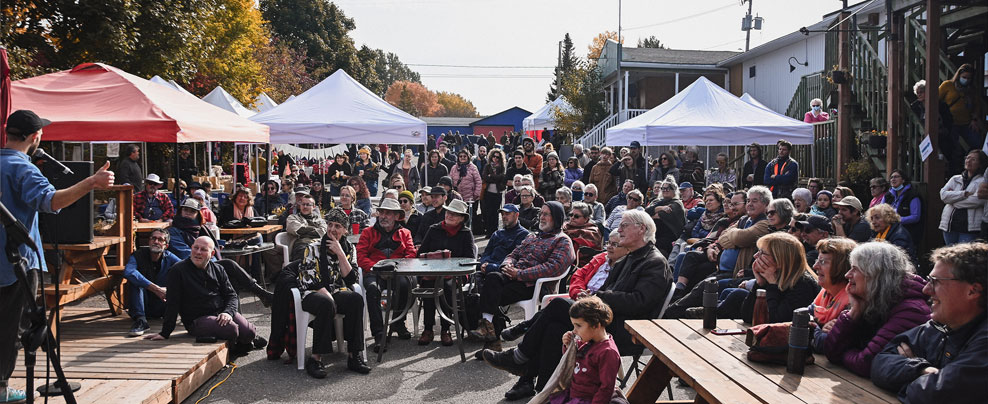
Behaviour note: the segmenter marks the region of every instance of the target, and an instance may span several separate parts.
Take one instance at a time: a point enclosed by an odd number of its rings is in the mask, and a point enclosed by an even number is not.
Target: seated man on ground
[[[343,333],[349,355],[346,368],[365,375],[372,370],[363,359],[364,340],[363,325],[364,304],[361,295],[352,289],[357,280],[356,248],[346,239],[350,220],[341,208],[330,209],[326,216],[329,225],[327,233],[320,241],[318,258],[313,248],[305,249],[301,259],[292,262],[280,273],[275,289],[275,300],[272,308],[271,333],[267,354],[269,360],[278,359],[284,349],[286,331],[295,324],[290,324],[289,315],[293,311],[292,288],[298,288],[302,295],[301,308],[312,315],[313,338],[312,353],[305,363],[305,369],[310,376],[321,379],[328,375],[322,361],[323,355],[333,353],[334,323],[337,314],[343,314]],[[304,347],[296,347],[298,354],[305,355]]]
[[[372,269],[380,260],[398,258],[416,258],[417,252],[410,231],[402,227],[399,223],[403,219],[404,211],[395,200],[386,199],[378,209],[378,217],[374,225],[363,230],[357,244],[357,262],[364,272],[363,281],[367,302],[381,302],[382,289],[390,289],[392,294],[391,304],[397,309],[404,309],[411,289],[409,279],[405,277],[395,277],[389,280],[380,279]],[[376,341],[374,347],[376,353],[384,343],[384,332],[387,326],[384,322],[382,309],[379,304],[368,307],[368,318],[372,334]],[[405,324],[404,318],[395,318],[393,329],[401,339],[410,339],[411,335]]]
[[[499,317],[497,329],[493,324],[495,314],[500,314],[500,307],[524,300],[531,299],[535,291],[534,287],[535,281],[541,278],[555,277],[565,273],[576,259],[571,240],[562,230],[565,213],[561,204],[555,201],[548,201],[541,209],[539,220],[539,232],[529,236],[513,251],[504,259],[499,272],[487,273],[480,295],[480,310],[482,318],[476,330],[469,332],[472,338],[495,344],[498,340],[498,334],[502,326]]]
[[[327,232],[327,222],[322,218],[313,198],[308,192],[296,195],[297,212],[288,217],[286,223],[286,232],[291,236],[290,249],[290,259],[293,261],[300,259],[302,254],[306,249],[319,241]]]
[[[613,322],[606,327],[622,355],[631,355],[642,350],[642,346],[634,344],[624,324],[627,320],[656,318],[672,284],[671,273],[665,259],[654,246],[655,223],[644,211],[628,211],[625,215],[619,228],[620,246],[630,252],[615,264],[601,286],[594,294],[613,309]],[[533,396],[536,390],[543,388],[556,367],[562,355],[562,335],[572,328],[568,312],[574,301],[566,298],[555,298],[545,307],[525,335],[518,347],[502,352],[485,349],[482,353],[483,359],[493,366],[520,376],[519,381],[504,396],[510,400]]]
[[[159,340],[168,339],[175,327],[177,318],[180,314],[184,326],[190,335],[199,338],[213,338],[227,340],[233,343],[231,353],[236,356],[246,355],[250,350],[263,348],[268,344],[263,338],[255,336],[256,328],[238,312],[239,300],[222,266],[211,260],[215,247],[211,238],[204,236],[199,238],[193,243],[190,257],[180,262],[170,269],[169,279],[166,296],[166,310],[161,331],[157,334],[147,335],[144,339]]]
[[[923,290],[932,300],[932,320],[892,338],[874,359],[870,371],[871,378],[877,386],[897,393],[899,401],[915,403],[941,402],[946,403],[974,403],[984,401],[985,382],[988,378],[988,363],[985,359],[988,348],[988,323],[986,313],[987,302],[985,289],[988,283],[988,244],[978,242],[959,244],[934,250],[931,257],[934,267]]]
[[[138,248],[130,257],[124,269],[124,278],[128,280],[129,306],[130,315],[134,322],[128,336],[135,337],[143,335],[150,327],[147,321],[147,317],[162,317],[165,313],[165,301],[169,270],[172,266],[181,260],[167,249],[169,236],[167,231],[160,229],[156,229],[151,232],[149,240],[149,246]]]

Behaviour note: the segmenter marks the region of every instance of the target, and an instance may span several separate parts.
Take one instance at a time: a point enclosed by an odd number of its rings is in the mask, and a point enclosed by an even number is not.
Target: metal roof
[[[622,53],[622,62],[629,62],[650,63],[708,65],[714,66],[718,63],[724,60],[740,54],[740,52],[728,51],[715,51],[685,50],[650,48],[634,48],[624,47]]]

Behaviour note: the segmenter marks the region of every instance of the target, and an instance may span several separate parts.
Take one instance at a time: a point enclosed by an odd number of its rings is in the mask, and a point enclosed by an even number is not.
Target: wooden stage
[[[126,315],[114,316],[106,309],[68,307],[62,310],[61,344],[62,364],[69,381],[79,382],[83,387],[74,394],[79,403],[180,403],[194,392],[227,363],[228,349],[223,342],[206,344],[196,343],[179,323],[169,340],[153,341],[126,337],[133,321]],[[25,383],[22,351],[10,383],[14,387],[23,388]],[[44,383],[46,356],[39,349],[35,378],[36,387]],[[161,320],[151,320],[149,334],[161,329]],[[62,397],[51,397],[50,402],[63,403]]]

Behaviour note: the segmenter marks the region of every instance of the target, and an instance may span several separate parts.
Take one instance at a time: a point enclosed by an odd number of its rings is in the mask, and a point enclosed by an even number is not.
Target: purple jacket
[[[831,362],[842,364],[854,373],[866,378],[870,376],[872,360],[892,338],[899,334],[925,323],[930,319],[930,309],[927,303],[927,297],[921,292],[926,283],[920,276],[912,274],[906,277],[902,283],[902,299],[890,312],[884,325],[870,324],[863,319],[852,320],[847,311],[841,313],[826,339],[825,346],[825,354]]]

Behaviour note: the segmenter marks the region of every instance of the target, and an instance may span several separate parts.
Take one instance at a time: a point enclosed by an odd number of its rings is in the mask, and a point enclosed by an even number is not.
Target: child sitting
[[[822,190],[817,195],[816,203],[811,207],[810,214],[823,216],[828,218],[832,218],[837,213],[836,209],[832,207],[833,197],[833,193],[826,190]]]
[[[578,349],[573,377],[569,388],[551,395],[548,403],[555,404],[564,404],[609,403],[614,395],[617,374],[621,365],[620,354],[611,336],[604,329],[613,320],[613,313],[609,306],[596,296],[580,298],[571,306],[569,313],[574,329],[563,334],[563,347],[568,347],[573,338],[577,338]]]

